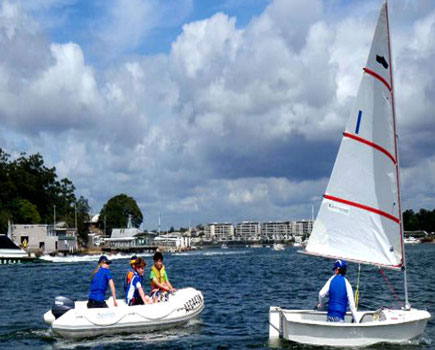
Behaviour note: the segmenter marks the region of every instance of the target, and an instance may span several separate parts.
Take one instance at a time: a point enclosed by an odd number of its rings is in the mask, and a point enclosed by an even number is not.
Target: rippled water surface
[[[79,300],[87,299],[89,276],[96,264],[95,258],[58,258],[53,262],[22,265],[0,266],[0,348],[9,349],[271,349],[317,349],[281,340],[274,344],[268,342],[268,310],[271,305],[292,308],[312,308],[316,305],[318,292],[331,274],[331,261],[297,254],[295,248],[289,248],[284,251],[273,251],[269,248],[253,248],[247,249],[207,250],[165,256],[165,263],[170,279],[177,288],[192,286],[204,292],[206,306],[201,318],[183,327],[165,331],[131,335],[101,337],[76,341],[55,338],[43,321],[42,316],[50,307],[54,296],[63,295]],[[409,295],[412,306],[418,308],[426,308],[435,316],[435,244],[424,244],[407,247]],[[360,308],[376,308],[398,304],[391,290],[392,286],[403,301],[402,276],[400,272],[385,271],[391,287],[374,267],[363,266],[361,275]],[[435,349],[435,322],[431,319],[422,338],[413,344],[397,346],[377,345],[369,349]],[[117,256],[112,265],[118,296],[122,296],[122,280],[128,265],[128,259]],[[354,288],[356,283],[357,266],[351,264],[347,276]],[[147,272],[152,259],[149,255],[144,258],[148,261]]]

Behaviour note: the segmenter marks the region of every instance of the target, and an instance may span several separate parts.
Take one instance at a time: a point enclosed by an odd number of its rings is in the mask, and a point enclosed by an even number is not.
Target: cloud
[[[70,178],[77,187],[77,192],[89,198],[95,212],[112,196],[125,193],[136,198],[144,213],[147,227],[156,227],[158,212],[172,225],[216,221],[299,219],[311,216],[311,205],[318,206],[332,168],[343,128],[353,103],[370,45],[379,8],[377,2],[351,3],[340,6],[313,0],[305,2],[275,0],[245,26],[238,26],[237,15],[230,16],[219,10],[211,16],[184,24],[172,42],[169,53],[141,54],[142,45],[153,31],[180,23],[195,9],[191,1],[166,3],[164,7],[153,1],[114,1],[99,4],[98,23],[85,28],[90,40],[83,43],[71,41],[51,42],[47,27],[33,9],[16,2],[1,1],[0,11],[0,142],[12,154],[40,152],[49,165],[55,165],[60,175]],[[433,204],[434,190],[429,177],[433,177],[435,84],[433,78],[435,45],[430,39],[435,29],[435,10],[433,4],[425,11],[412,5],[391,4],[393,47],[398,124],[406,203],[417,209]],[[56,8],[82,9],[74,1],[54,2],[42,10],[47,16]],[[102,61],[88,58],[94,54],[98,50]],[[177,9],[175,19],[168,15]],[[68,16],[64,23],[72,23]]]
[[[193,9],[193,0],[170,0],[162,2],[155,0],[110,0],[100,5],[100,16],[91,24],[92,33],[95,37],[95,41],[98,46],[105,51],[106,58],[114,58],[121,53],[132,53],[143,45],[145,40],[156,30],[172,26],[177,25],[187,17]]]

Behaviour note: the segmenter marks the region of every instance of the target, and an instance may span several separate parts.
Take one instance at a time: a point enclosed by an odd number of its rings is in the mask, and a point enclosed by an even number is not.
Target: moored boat
[[[60,297],[56,298],[51,309],[44,314],[44,320],[51,328],[54,334],[67,338],[78,338],[93,337],[106,334],[133,333],[169,328],[184,324],[200,315],[204,307],[204,299],[201,292],[193,288],[183,288],[170,295],[167,301],[152,304],[131,306],[126,305],[124,300],[117,300],[118,307],[114,307],[112,299],[107,301],[108,308],[87,308],[87,301],[74,302],[68,298]]]
[[[35,261],[36,257],[29,255],[30,254],[19,247],[6,235],[0,234],[0,264],[18,264]]]
[[[414,237],[411,236],[404,239],[404,241],[405,244],[419,244],[421,243],[420,239],[418,239]]]

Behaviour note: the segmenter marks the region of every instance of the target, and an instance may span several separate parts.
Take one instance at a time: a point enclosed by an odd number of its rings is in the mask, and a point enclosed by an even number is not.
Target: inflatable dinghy
[[[204,299],[201,292],[193,288],[184,288],[169,296],[168,301],[145,305],[129,306],[122,300],[117,299],[118,307],[113,307],[113,301],[110,297],[107,301],[108,308],[87,308],[87,301],[79,301],[75,302],[65,297],[56,297],[50,310],[44,314],[44,321],[51,326],[54,334],[67,338],[75,338],[92,337],[106,334],[129,333],[134,333],[169,328],[186,323],[199,316],[204,307]]]

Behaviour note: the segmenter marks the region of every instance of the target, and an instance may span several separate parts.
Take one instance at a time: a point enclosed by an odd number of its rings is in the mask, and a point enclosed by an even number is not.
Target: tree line
[[[69,227],[74,227],[77,218],[78,234],[82,244],[87,242],[87,229],[86,224],[89,220],[90,207],[87,199],[82,196],[76,198],[74,185],[68,178],[58,179],[55,167],[46,167],[43,158],[39,153],[31,155],[22,152],[16,160],[10,160],[10,155],[0,148],[0,233],[7,232],[8,221],[19,224],[52,224],[56,214],[56,222],[65,221]]]
[[[423,230],[429,233],[435,232],[435,209],[431,210],[421,209],[416,213],[412,210],[408,210],[404,211],[403,215],[404,229],[407,231],[412,231]]]
[[[10,155],[0,148],[0,233],[7,233],[8,221],[18,224],[53,224],[56,216],[56,222],[65,221],[68,227],[76,227],[76,220],[79,240],[83,246],[88,242],[88,229],[87,224],[90,220],[90,206],[87,199],[82,196],[76,197],[74,184],[67,178],[58,179],[55,167],[47,167],[42,156],[38,153],[31,155],[22,152],[17,159],[12,160]],[[131,215],[133,227],[139,227],[143,220],[143,215],[134,199],[124,194],[113,196],[101,209],[98,226],[109,235],[113,228],[126,228],[129,215]]]

